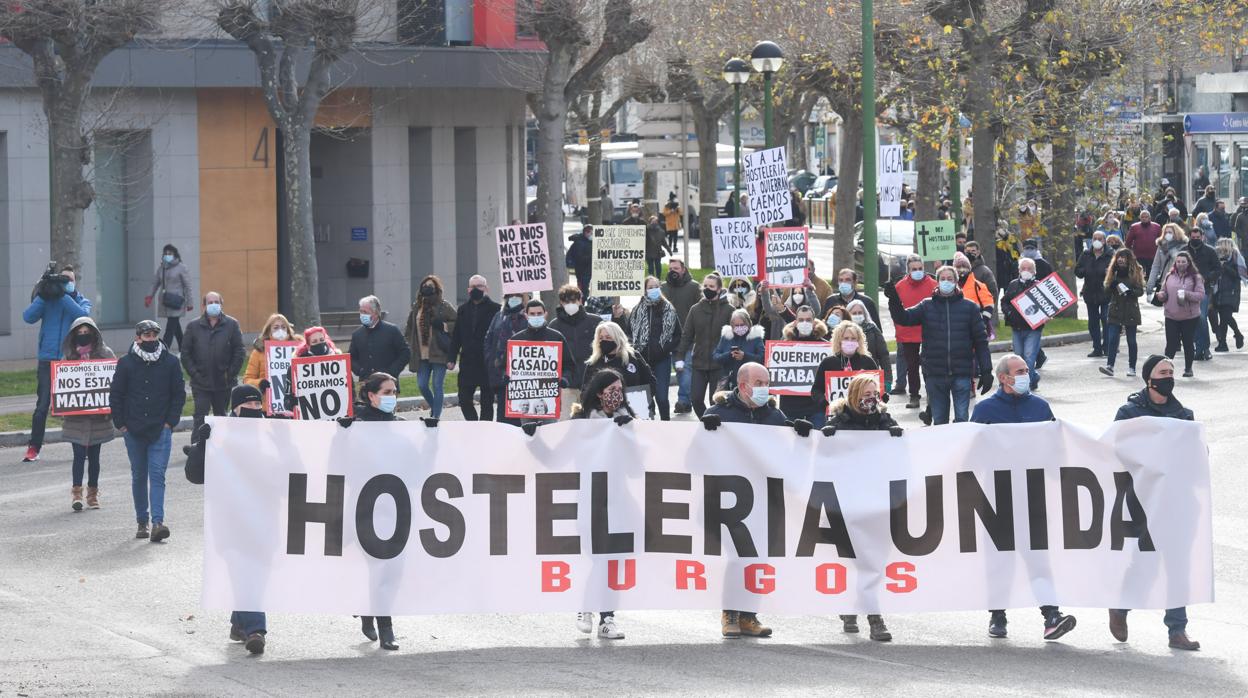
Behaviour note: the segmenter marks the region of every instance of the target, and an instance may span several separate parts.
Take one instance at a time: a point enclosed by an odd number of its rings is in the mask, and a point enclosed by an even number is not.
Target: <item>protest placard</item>
[[[915,224],[915,237],[916,253],[920,255],[925,262],[933,261],[938,262],[952,259],[957,250],[956,243],[955,220],[936,220],[934,221],[920,221]]]
[[[60,417],[79,415],[102,415],[111,413],[109,392],[117,361],[113,359],[102,360],[54,361],[51,365],[51,415]]]
[[[554,289],[553,284],[545,223],[528,224],[495,228],[503,295],[529,292],[539,292]]]
[[[353,416],[353,384],[349,354],[314,357],[298,357],[291,360],[294,376],[291,390],[296,398],[296,419],[307,420],[329,420]]]
[[[265,353],[266,378],[270,385],[266,401],[266,411],[270,414],[289,414],[284,405],[284,397],[290,393],[291,368],[291,361],[294,357],[295,351],[299,343],[292,341],[277,341],[269,340],[264,343]]]
[[[825,373],[825,395],[827,402],[827,413],[831,415],[831,408],[836,401],[847,396],[850,381],[856,376],[862,374],[874,374],[878,382],[881,398],[883,397],[885,390],[884,372],[879,370],[851,371],[829,371]]]
[[[770,373],[770,393],[776,395],[810,397],[816,370],[821,362],[832,353],[832,345],[828,342],[768,341],[765,348],[764,363]]]
[[[892,218],[900,215],[901,192],[903,183],[904,159],[902,145],[882,145],[879,150],[878,170],[879,208],[881,218]]]
[[[809,255],[809,237],[807,227],[798,228],[772,228],[766,230],[765,257],[767,284],[773,288],[801,288],[807,280]]]
[[[726,218],[712,220],[713,248],[716,271],[726,278],[742,277],[753,278],[758,275],[758,263],[756,251],[757,241],[754,224],[752,218]]]
[[[743,154],[744,171],[750,214],[756,227],[761,227],[792,218],[792,205],[788,182],[786,151],[784,146]]]
[[[591,275],[592,281],[591,294],[610,296],[641,296],[644,290],[646,233],[646,226],[628,225],[596,226],[593,233],[593,251]]]
[[[558,420],[561,409],[562,344],[558,342],[541,342],[507,341],[508,381],[506,387],[505,416],[510,419],[537,420]]]
[[[630,387],[625,389],[625,396],[627,404],[632,410],[637,419],[647,420],[651,419],[650,408],[651,399],[649,386],[642,385]]]
[[[1014,307],[1034,330],[1041,327],[1051,319],[1077,302],[1077,298],[1064,283],[1057,274],[1053,273],[1029,287],[1011,301]]]

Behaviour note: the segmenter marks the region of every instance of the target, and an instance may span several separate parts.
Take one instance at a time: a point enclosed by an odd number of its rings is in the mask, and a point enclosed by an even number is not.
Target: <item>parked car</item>
[[[817,178],[815,174],[803,169],[804,170],[798,170],[789,176],[788,181],[791,188],[795,188],[804,196],[808,190]]]
[[[914,221],[892,219],[879,219],[876,224],[879,277],[881,283],[890,279],[900,279],[904,274],[906,256],[915,252],[915,226]],[[863,272],[864,247],[862,238],[863,232],[863,223],[859,222],[855,224],[855,267],[860,274]]]
[[[806,193],[807,198],[814,197],[819,198],[823,198],[829,195],[834,190],[838,180],[837,176],[833,175],[821,175],[815,179],[809,190]]]

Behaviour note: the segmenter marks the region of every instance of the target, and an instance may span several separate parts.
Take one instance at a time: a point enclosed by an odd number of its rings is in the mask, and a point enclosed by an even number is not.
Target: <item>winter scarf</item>
[[[147,363],[154,363],[159,360],[164,351],[164,346],[162,342],[158,344],[156,351],[150,353],[141,349],[137,341],[132,345],[131,352]]]
[[[662,315],[662,324],[658,344],[661,347],[667,346],[673,341],[676,321],[676,312],[663,300],[652,302],[647,299],[642,301],[638,308],[640,312],[634,312],[632,318],[632,327],[634,335],[633,344],[639,347],[646,347],[649,341],[650,328],[651,307],[657,303],[664,303]]]

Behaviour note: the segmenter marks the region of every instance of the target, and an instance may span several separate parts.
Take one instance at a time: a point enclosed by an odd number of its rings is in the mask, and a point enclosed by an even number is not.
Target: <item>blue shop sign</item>
[[[1248,113],[1242,112],[1235,113],[1202,113],[1188,114],[1184,116],[1184,131],[1189,134],[1212,133],[1248,133]]]
[[[363,242],[368,240],[368,231],[367,227],[353,227],[351,230],[351,241],[359,241]]]

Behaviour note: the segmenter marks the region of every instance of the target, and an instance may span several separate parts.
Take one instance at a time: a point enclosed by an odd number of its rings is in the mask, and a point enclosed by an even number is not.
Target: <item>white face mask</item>
[[[755,406],[760,407],[766,404],[770,398],[769,387],[765,386],[756,386],[751,389],[751,401]]]
[[[857,324],[862,325],[866,319],[866,315],[856,314],[851,316],[851,319]]]
[[[1020,279],[1024,281],[1024,282],[1031,281],[1035,276],[1034,272],[1028,271],[1021,271],[1020,274]]]
[[[802,305],[804,301],[804,294],[798,293],[794,293],[791,298],[794,306],[798,306]]]
[[[1093,249],[1097,250],[1101,250],[1105,244],[1100,240],[1093,240],[1092,245]]]
[[[1171,233],[1166,233],[1164,236],[1164,240],[1167,242],[1172,242],[1174,239],[1174,235]]]
[[[289,335],[285,329],[281,328],[277,328],[271,331],[271,338],[277,341],[284,341],[288,339]]]
[[[575,315],[580,309],[580,304],[574,303],[566,303],[562,305],[562,307],[565,313],[570,316]]]
[[[810,335],[813,331],[813,323],[808,321],[796,322],[796,327],[800,335],[805,336]]]

